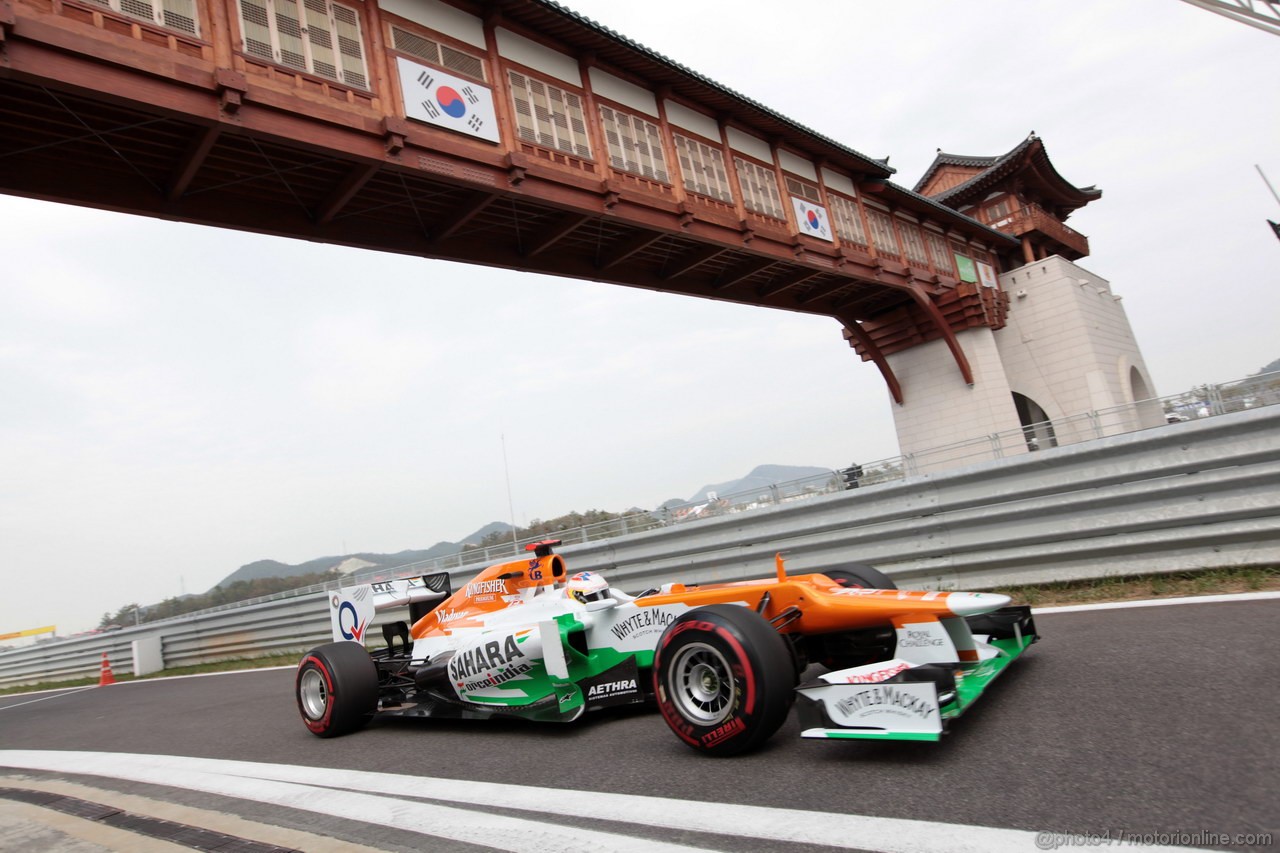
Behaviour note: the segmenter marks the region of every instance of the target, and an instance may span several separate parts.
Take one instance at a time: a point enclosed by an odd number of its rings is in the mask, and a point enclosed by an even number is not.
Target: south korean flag
[[[500,142],[492,92],[488,87],[397,56],[397,63],[406,116],[412,119],[496,143]]]
[[[800,233],[827,241],[833,241],[828,215],[826,209],[820,205],[792,196],[791,199]]]

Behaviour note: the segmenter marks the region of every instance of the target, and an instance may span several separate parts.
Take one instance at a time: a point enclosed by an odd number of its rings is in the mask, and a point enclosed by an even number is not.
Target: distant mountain
[[[1276,359],[1259,370],[1257,375],[1280,371],[1280,359]]]
[[[664,506],[686,503],[699,503],[707,501],[709,493],[714,492],[718,497],[758,489],[766,489],[772,485],[806,478],[831,474],[831,469],[807,466],[759,465],[745,476],[738,479],[704,486],[686,501],[668,501]]]
[[[330,556],[318,558],[300,564],[292,565],[273,560],[262,560],[244,565],[215,585],[214,590],[236,582],[273,577],[287,577],[335,571],[344,575],[359,569],[378,568],[389,568],[455,554],[461,551],[466,544],[473,544],[494,533],[512,530],[511,526],[503,522],[492,522],[456,542],[440,541],[426,550],[406,550],[392,554],[360,553],[341,556]]]
[[[242,566],[212,588],[226,587],[238,581],[328,573],[347,574],[359,570],[390,568],[456,554],[467,544],[476,544],[495,533],[506,533],[512,530],[511,525],[495,520],[456,542],[442,541],[424,550],[406,550],[392,554],[360,553],[316,558],[300,564],[292,565],[273,560],[261,560]],[[706,485],[687,500],[675,498],[665,502],[659,509],[683,505],[705,503],[712,492],[722,497],[752,490],[766,491],[770,485],[831,474],[831,469],[807,466],[759,465],[745,476],[734,480]]]

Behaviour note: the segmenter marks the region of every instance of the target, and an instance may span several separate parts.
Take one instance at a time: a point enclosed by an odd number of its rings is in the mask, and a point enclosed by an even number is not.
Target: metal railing
[[[903,586],[966,589],[1070,579],[1280,564],[1280,406],[1252,407],[1247,410],[1046,451],[819,496],[800,492],[774,505],[577,544],[564,549],[573,570],[605,571],[621,589],[637,590],[670,580],[701,583],[771,575],[774,552],[784,552],[790,572],[820,571],[854,559],[876,565]],[[108,633],[0,652],[0,686],[93,675],[104,651],[110,654],[117,673],[127,672],[132,641],[160,643],[165,667],[301,649],[325,641],[329,634],[327,598],[315,587],[308,593],[181,617]],[[485,564],[475,563],[452,572],[455,587]],[[1230,394],[1222,395],[1222,408],[1232,407]]]
[[[1280,371],[1221,384],[1199,386],[1189,391],[982,436],[917,453],[863,463],[856,483],[860,489],[896,481],[922,473],[962,467],[1151,428],[1153,419],[1157,425],[1200,419],[1280,403]],[[822,474],[768,486],[717,495],[712,499],[669,505],[653,511],[641,511],[585,526],[531,536],[484,547],[465,548],[459,553],[387,568],[360,570],[330,581],[142,623],[143,628],[334,590],[338,587],[462,569],[514,559],[525,553],[526,545],[549,538],[559,538],[564,545],[582,545],[648,531],[775,507],[846,490],[845,481],[837,470]]]

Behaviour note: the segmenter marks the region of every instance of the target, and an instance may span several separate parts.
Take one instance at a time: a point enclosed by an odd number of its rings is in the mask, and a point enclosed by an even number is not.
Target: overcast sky
[[[93,627],[104,611],[207,589],[244,563],[268,557],[293,564],[324,555],[424,548],[510,516],[503,460],[504,437],[516,523],[577,510],[649,507],[767,463],[838,467],[897,455],[889,398],[878,372],[847,347],[834,320],[601,285],[393,256],[0,197],[0,548],[6,589],[44,590],[0,614],[0,633],[56,623],[62,634]],[[1264,221],[1280,213],[1255,164],[1280,186],[1279,38],[1173,0],[967,0],[819,0],[806,3],[568,0],[569,7],[867,155],[891,156],[897,183],[913,187],[936,153],[1001,155],[1035,130],[1064,178],[1105,194],[1069,222],[1090,238],[1093,255],[1080,262],[1120,293],[1160,395],[1243,377],[1280,356],[1280,245]]]

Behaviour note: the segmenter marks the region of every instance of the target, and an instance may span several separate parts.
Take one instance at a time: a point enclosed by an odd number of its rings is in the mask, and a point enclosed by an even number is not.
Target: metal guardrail
[[[748,512],[727,512],[695,523],[677,524],[562,547],[572,569],[606,571],[617,586],[635,591],[666,580],[705,582],[771,575],[773,553],[784,551],[790,571],[812,571],[854,560],[874,564],[904,585],[962,588],[1205,568],[1280,564],[1280,406],[1266,406],[935,473],[773,504]],[[306,648],[328,638],[328,610],[321,590],[304,594],[0,653],[0,686],[96,674],[103,651],[109,652],[118,672],[128,671],[132,640],[160,634],[166,666]],[[455,589],[489,561],[478,561],[451,571]]]
[[[986,435],[913,454],[864,463],[860,467],[859,488],[897,481],[916,474],[1008,457],[1150,428],[1152,418],[1158,423],[1193,420],[1280,403],[1280,371],[1217,385],[1205,385],[1188,392],[1085,413],[1067,418]],[[717,495],[714,499],[677,504],[650,512],[639,512],[590,525],[554,533],[566,545],[584,544],[659,528],[763,509],[846,490],[840,472],[832,472],[758,488]],[[360,571],[341,579],[210,608],[199,613],[209,614],[332,590],[341,585],[377,581],[492,564],[523,554],[526,545],[548,537],[544,534],[390,568]]]

